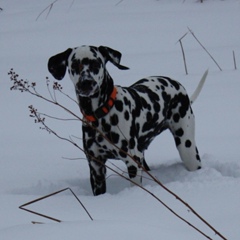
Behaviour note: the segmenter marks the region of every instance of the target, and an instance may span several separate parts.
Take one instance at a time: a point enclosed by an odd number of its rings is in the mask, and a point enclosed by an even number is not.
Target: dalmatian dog
[[[82,127],[83,137],[83,145],[90,169],[90,179],[92,190],[94,195],[102,194],[106,192],[106,168],[105,164],[108,159],[120,159],[124,161],[128,170],[129,177],[133,183],[141,184],[142,177],[141,176],[143,169],[150,170],[145,161],[144,152],[148,147],[152,140],[164,130],[169,129],[173,136],[181,158],[186,167],[190,171],[194,171],[201,168],[201,162],[195,140],[195,122],[191,104],[197,97],[207,76],[207,71],[206,71],[192,97],[189,98],[185,89],[180,83],[167,77],[160,76],[156,76],[144,78],[138,81],[129,87],[115,86],[112,78],[106,68],[106,63],[109,61],[120,69],[125,70],[129,68],[120,65],[121,53],[108,47],[102,46],[98,47],[92,46],[80,46],[82,47],[70,48],[65,51],[51,57],[48,63],[48,69],[55,79],[62,80],[65,75],[67,68],[70,78],[74,85],[80,109],[84,117],[84,122]]]

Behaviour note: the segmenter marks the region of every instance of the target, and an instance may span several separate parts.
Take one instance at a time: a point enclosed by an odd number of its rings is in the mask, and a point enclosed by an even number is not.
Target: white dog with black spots
[[[106,184],[105,180],[106,172],[106,168],[105,164],[108,159],[120,159],[124,161],[128,169],[130,179],[137,184],[141,184],[142,178],[142,169],[150,170],[145,161],[144,152],[148,147],[152,140],[164,130],[169,129],[173,136],[181,158],[186,167],[190,171],[194,171],[201,168],[201,162],[195,140],[195,123],[194,116],[191,105],[200,92],[207,75],[206,71],[192,97],[190,99],[187,93],[183,86],[178,82],[173,80],[168,77],[160,76],[149,77],[141,79],[129,87],[115,86],[112,78],[105,67],[108,60],[120,69],[128,69],[127,67],[120,65],[121,53],[108,47],[102,46],[98,47],[92,46],[80,46],[82,47],[71,48],[50,58],[48,64],[48,69],[55,79],[60,80],[64,78],[67,68],[70,77],[75,87],[80,109],[86,121],[82,126],[83,132],[83,146],[89,163],[90,171],[90,177],[93,194],[98,195],[106,192]]]

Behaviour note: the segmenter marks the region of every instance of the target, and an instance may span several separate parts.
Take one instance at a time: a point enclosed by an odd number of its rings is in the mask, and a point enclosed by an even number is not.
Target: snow
[[[130,187],[127,181],[108,171],[107,194],[93,198],[90,187],[88,165],[82,152],[40,129],[29,116],[28,106],[32,104],[41,111],[58,116],[67,116],[63,112],[48,104],[27,94],[10,91],[11,83],[7,74],[12,67],[22,78],[37,82],[38,90],[47,95],[45,77],[49,75],[46,65],[49,57],[68,48],[83,45],[104,45],[122,51],[122,64],[131,68],[127,71],[120,71],[109,63],[107,67],[118,85],[129,85],[140,78],[151,75],[165,75],[176,79],[182,83],[191,96],[205,70],[209,68],[209,75],[201,93],[193,107],[196,118],[196,139],[204,167],[196,172],[188,172],[182,164],[170,133],[166,131],[156,139],[146,152],[146,157],[154,175],[167,187],[180,196],[223,235],[228,239],[238,240],[240,235],[240,155],[239,151],[240,129],[239,125],[240,119],[240,71],[234,69],[232,51],[235,51],[238,69],[240,56],[240,34],[239,30],[240,14],[240,0],[206,0],[203,4],[195,0],[178,1],[170,0],[130,0],[126,1],[110,0],[95,1],[91,0],[72,1],[62,0],[56,2],[47,18],[47,11],[38,16],[52,1],[13,0],[0,2],[0,37],[1,55],[0,78],[0,142],[0,240],[29,239],[101,239],[206,239],[201,235],[177,218],[152,197],[141,189],[136,187]],[[173,209],[213,239],[222,239],[201,222],[178,201],[159,186],[148,179],[144,179],[143,185]],[[91,221],[73,196],[67,191],[27,207],[62,220],[60,224],[23,211],[18,208],[22,204],[69,186],[78,196],[95,220]],[[62,122],[49,120],[49,124],[58,132],[66,137],[74,135],[81,138],[81,124],[74,122]],[[185,51],[189,75],[185,75],[181,51],[178,41],[187,31],[189,27],[201,42],[214,57],[223,70],[219,69],[189,32],[182,41]],[[74,88],[67,75],[61,83],[65,92],[74,97]],[[78,114],[78,108],[74,103],[59,96],[59,100]],[[125,172],[126,166],[121,161],[109,161],[108,165],[114,168],[119,167]],[[45,224],[32,224],[31,221],[43,222]],[[70,160],[64,158],[82,158],[77,160]],[[76,138],[77,143],[81,144],[81,140]]]

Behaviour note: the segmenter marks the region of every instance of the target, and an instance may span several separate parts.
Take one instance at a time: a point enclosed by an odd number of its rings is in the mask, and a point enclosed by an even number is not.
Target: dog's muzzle
[[[85,97],[93,95],[96,91],[98,87],[96,81],[92,80],[82,80],[78,82],[76,86],[76,90],[77,94],[81,96],[85,96]]]

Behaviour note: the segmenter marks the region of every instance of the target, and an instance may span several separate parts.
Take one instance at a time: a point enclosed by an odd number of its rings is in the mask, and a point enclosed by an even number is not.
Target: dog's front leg
[[[143,157],[141,158],[135,156],[132,158],[128,158],[130,159],[125,160],[125,162],[127,166],[129,177],[132,182],[131,181],[131,186],[140,185],[141,187],[142,183],[142,163],[144,159]]]
[[[89,160],[90,174],[90,180],[93,194],[96,196],[102,194],[104,194],[106,191],[106,182],[105,178],[106,174],[106,170],[105,161],[97,162],[93,160]]]

